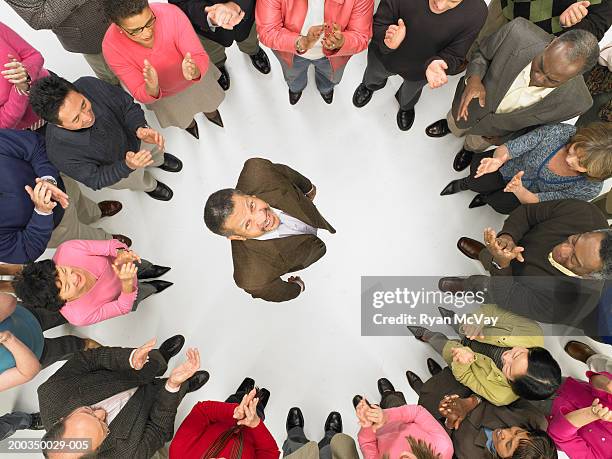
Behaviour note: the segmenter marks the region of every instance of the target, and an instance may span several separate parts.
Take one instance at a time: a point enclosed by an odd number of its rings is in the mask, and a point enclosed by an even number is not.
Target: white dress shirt
[[[107,412],[106,424],[109,425],[116,417],[124,406],[127,404],[138,388],[139,387],[135,387],[116,394],[110,397],[99,402],[90,408],[95,409],[103,409]]]
[[[308,0],[308,8],[304,23],[301,31],[301,35],[306,36],[310,27],[324,24],[324,0]],[[325,57],[323,50],[322,43],[323,33],[321,37],[313,47],[300,56],[307,59],[314,60]]]
[[[281,210],[270,207],[271,209],[280,219],[280,224],[276,229],[265,233],[254,239],[261,240],[267,240],[286,237],[296,235],[308,234],[317,235],[317,229],[286,213]]]
[[[542,100],[556,88],[545,88],[529,86],[530,82],[531,61],[518,75],[499,105],[496,111],[497,114],[502,114],[509,113],[516,110],[528,107]]]

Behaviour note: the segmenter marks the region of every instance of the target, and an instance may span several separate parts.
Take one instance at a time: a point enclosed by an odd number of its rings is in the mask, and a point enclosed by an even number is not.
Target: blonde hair
[[[580,165],[587,170],[585,175],[592,180],[602,181],[608,178],[612,177],[612,123],[596,122],[583,127],[579,127],[576,133],[569,141],[569,145],[574,145],[576,149],[581,149],[581,154],[579,160]]]

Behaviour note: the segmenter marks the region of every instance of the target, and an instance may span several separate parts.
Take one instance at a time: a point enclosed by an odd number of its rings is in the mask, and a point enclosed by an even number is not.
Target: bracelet
[[[299,35],[295,43],[295,48],[298,54],[304,54],[307,50],[303,48],[301,48],[299,44],[300,40],[303,36],[301,35]]]

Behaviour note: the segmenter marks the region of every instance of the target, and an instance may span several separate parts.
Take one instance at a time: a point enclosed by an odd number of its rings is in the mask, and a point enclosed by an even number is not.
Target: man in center
[[[328,223],[313,204],[316,188],[309,179],[287,166],[259,158],[252,158],[246,161],[235,188],[219,190],[208,197],[204,211],[204,222],[210,230],[231,240],[234,269],[234,277],[236,284],[254,297],[274,302],[282,302],[296,298],[306,288],[304,283],[298,276],[290,276],[286,282],[280,276],[303,269],[320,259],[326,252],[325,244],[318,236],[318,231],[324,229],[335,234],[335,229]]]

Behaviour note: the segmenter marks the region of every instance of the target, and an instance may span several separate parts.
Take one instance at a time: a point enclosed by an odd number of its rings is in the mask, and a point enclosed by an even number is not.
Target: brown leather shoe
[[[466,256],[471,259],[477,260],[479,257],[479,253],[486,247],[483,243],[467,237],[461,237],[457,243],[457,248]]]
[[[129,247],[132,245],[132,241],[129,237],[119,234],[113,234],[113,239],[115,239],[123,243],[128,247]]]
[[[564,348],[565,352],[573,358],[582,362],[586,363],[588,358],[598,353],[588,345],[581,342],[572,340],[567,343]]]
[[[101,217],[110,217],[115,215],[122,210],[122,203],[118,201],[103,201],[98,203],[98,207],[100,208],[101,212]]]
[[[465,289],[464,284],[466,279],[459,277],[444,277],[439,279],[438,286],[439,290],[443,292],[450,292],[454,294],[459,292],[463,292]]]

